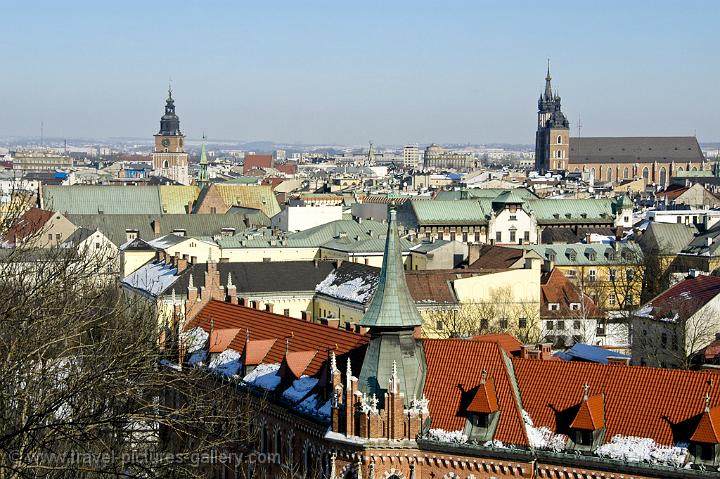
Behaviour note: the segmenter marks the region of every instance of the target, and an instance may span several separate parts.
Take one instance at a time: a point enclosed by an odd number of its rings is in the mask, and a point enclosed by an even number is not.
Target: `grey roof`
[[[543,229],[541,235],[541,244],[567,244],[578,243],[585,240],[587,234],[596,234],[606,236],[615,236],[615,229],[608,227],[549,227]]]
[[[582,137],[570,139],[569,163],[573,164],[594,163],[615,163],[668,162],[673,161],[681,163],[688,162],[701,163],[704,159],[701,149],[695,137],[690,136],[686,137]]]
[[[406,281],[397,226],[396,211],[391,209],[383,262],[377,289],[368,310],[359,324],[371,328],[411,328],[422,325],[422,320],[409,291]]]
[[[666,223],[650,222],[648,226],[638,242],[645,252],[652,252],[656,254],[677,254],[690,245],[698,231],[695,226],[672,223]]]
[[[642,260],[642,251],[637,244],[629,242],[619,244],[617,252],[613,245],[593,243],[589,244],[563,244],[541,245],[511,245],[506,247],[534,251],[544,259],[554,261],[557,266],[587,266],[633,264],[640,264]],[[595,251],[594,259],[589,253]]]
[[[138,214],[118,214],[112,215],[90,214],[74,215],[76,214],[67,215],[68,220],[77,226],[93,230],[99,230],[117,246],[127,243],[127,230],[137,231],[139,237],[145,240],[151,240],[172,233],[177,230],[183,230],[188,237],[209,236],[219,235],[223,232],[223,228],[234,228],[236,233],[246,229],[243,215],[197,214],[170,214],[160,215]],[[153,221],[159,221],[159,233],[155,233],[153,227]]]
[[[229,274],[237,290],[238,297],[245,293],[291,292],[300,291],[313,292],[318,284],[323,281],[334,268],[334,263],[323,261],[316,263],[308,261],[277,262],[215,263],[220,275],[221,285],[226,286]],[[151,261],[124,279],[122,283],[139,289],[146,290],[155,296],[171,295],[172,290],[181,295],[186,293],[191,275],[195,287],[199,288],[204,285],[207,263],[189,264],[187,269],[178,275],[175,270],[157,261]],[[156,282],[148,281],[144,278],[155,278],[156,271],[162,272],[161,279]],[[135,278],[143,278],[140,282]],[[172,273],[172,278],[167,276]]]
[[[714,257],[720,255],[718,248],[720,248],[720,224],[717,224],[704,233],[697,236],[682,250],[682,254],[705,256],[710,256]]]

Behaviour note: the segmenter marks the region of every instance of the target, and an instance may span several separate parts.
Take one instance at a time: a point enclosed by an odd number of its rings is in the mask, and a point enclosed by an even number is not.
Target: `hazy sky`
[[[701,141],[720,141],[720,1],[703,1],[407,1],[196,1],[1,1],[0,135],[38,135],[43,120],[46,136],[69,137],[152,136],[158,129],[170,76],[182,129],[191,138],[199,138],[204,130],[211,139],[361,144],[372,138],[376,143],[453,142],[534,142],[537,98],[543,87],[546,58],[550,57],[554,85],[558,88],[574,135],[581,115],[584,135],[692,135],[695,131]]]

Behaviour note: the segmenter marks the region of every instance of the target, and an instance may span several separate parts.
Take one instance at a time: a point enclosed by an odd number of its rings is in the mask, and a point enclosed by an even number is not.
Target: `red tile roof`
[[[492,334],[486,334],[473,337],[472,339],[477,341],[492,342],[497,343],[506,352],[511,355],[515,353],[520,352],[523,345],[519,340],[509,333],[496,333]]]
[[[494,380],[491,380],[483,382],[479,385],[475,394],[471,402],[467,408],[468,412],[489,414],[498,411],[497,395],[494,384]]]
[[[519,261],[523,258],[524,251],[521,249],[492,245],[481,245],[478,259],[468,266],[471,269],[505,269],[513,267]]]
[[[690,440],[710,444],[716,444],[720,443],[720,407],[716,406],[708,411],[704,412]]]
[[[251,340],[245,344],[247,349],[245,352],[246,356],[244,361],[245,365],[256,365],[261,364],[277,340],[278,339],[269,339],[265,340]]]
[[[283,366],[288,368],[296,378],[300,378],[305,372],[312,361],[318,353],[317,349],[312,351],[306,351],[288,352],[283,361]]]
[[[453,431],[464,429],[467,415],[467,407],[471,403],[475,391],[481,383],[483,368],[487,371],[488,380],[494,381],[497,397],[497,403],[502,410],[496,432],[495,439],[508,443],[519,445],[528,445],[528,439],[505,359],[505,354],[497,343],[457,339],[442,340],[427,339],[423,340],[428,369],[423,393],[429,400],[429,409],[433,427]]]
[[[581,402],[580,407],[573,421],[570,426],[572,428],[595,431],[605,426],[604,415],[604,398],[603,394],[597,394]]]
[[[646,306],[652,306],[652,314],[655,319],[672,316],[677,313],[681,321],[690,317],[702,307],[720,293],[720,277],[716,276],[701,275],[694,278],[686,279],[657,296],[647,303]]]
[[[583,314],[582,310],[571,310],[571,303],[581,304],[581,293],[577,288],[558,268],[554,268],[550,273],[545,273],[541,279],[541,318],[581,318]],[[596,306],[592,299],[585,295],[585,303],[584,318],[603,318],[604,314],[601,309]],[[551,310],[548,305],[552,303],[559,304],[559,310]]]
[[[268,168],[273,166],[273,160],[272,155],[249,154],[250,155],[245,155],[243,169],[243,173],[245,174],[253,169],[260,168]]]
[[[670,186],[667,191],[657,193],[656,196],[659,198],[665,198],[667,202],[667,200],[674,200],[684,193],[690,189],[687,187]]]
[[[305,351],[318,351],[305,370],[303,374],[312,376],[319,372],[328,358],[328,351],[334,349],[340,365],[349,355],[354,365],[361,365],[369,338],[360,334],[250,308],[217,301],[210,301],[187,326],[186,330],[198,326],[209,332],[211,319],[216,329],[235,328],[249,331],[252,340],[275,340],[262,362],[282,364],[285,354],[286,339],[289,339],[288,347],[290,352]],[[244,352],[246,336],[238,333],[232,341],[229,347],[242,354]]]
[[[229,328],[227,329],[214,329],[210,335],[209,342],[209,353],[219,353],[227,349],[231,342],[240,331],[238,328]]]
[[[22,215],[17,220],[7,231],[4,238],[9,242],[15,243],[38,233],[45,225],[49,219],[53,216],[54,212],[33,207]]]
[[[705,408],[705,394],[709,392],[713,406],[720,403],[720,382],[716,373],[705,371],[690,371],[630,366],[612,366],[583,362],[543,361],[514,358],[512,362],[522,397],[522,404],[529,413],[536,427],[544,426],[556,432],[565,433],[577,411],[579,394],[583,391],[583,385],[588,383],[590,395],[604,394],[605,408],[606,443],[617,434],[650,438],[661,444],[673,444],[675,436],[685,441],[692,434],[692,430],[682,432],[678,429],[690,419],[699,415]],[[454,368],[462,369],[459,363]]]
[[[412,297],[415,302],[456,303],[458,302],[450,282],[454,280],[475,275],[462,270],[425,270],[423,271],[407,271],[405,276],[408,287]]]
[[[298,166],[297,163],[291,162],[293,163],[288,162],[290,163],[277,164],[273,167],[279,171],[288,175],[292,175],[296,174],[298,170]]]

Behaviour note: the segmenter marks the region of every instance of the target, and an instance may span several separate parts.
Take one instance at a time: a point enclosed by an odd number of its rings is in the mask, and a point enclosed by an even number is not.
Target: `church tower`
[[[545,89],[538,101],[538,127],[536,135],[535,158],[535,169],[541,173],[562,171],[567,170],[568,166],[570,133],[568,120],[561,110],[561,99],[557,92],[552,90],[549,62],[545,82]]]
[[[396,212],[393,208],[390,212],[383,262],[376,291],[366,313],[358,325],[369,328],[370,341],[366,351],[359,378],[358,388],[362,393],[379,398],[383,401],[389,384],[396,384],[399,390],[404,396],[407,405],[414,398],[422,398],[427,367],[422,342],[418,337],[422,319],[411,296],[406,282],[396,216]]]
[[[160,120],[160,132],[154,135],[155,141],[153,156],[153,173],[157,176],[162,176],[184,185],[190,185],[190,180],[188,166],[188,155],[184,149],[184,136],[181,132],[179,126],[180,121],[175,112],[175,107],[171,89],[169,87],[165,108],[165,113]]]

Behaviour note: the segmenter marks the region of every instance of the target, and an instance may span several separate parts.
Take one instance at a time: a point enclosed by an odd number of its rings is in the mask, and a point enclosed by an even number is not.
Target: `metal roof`
[[[655,161],[662,162],[689,162],[700,163],[705,160],[701,149],[695,137],[582,137],[570,139],[570,164],[595,163],[650,163]]]

